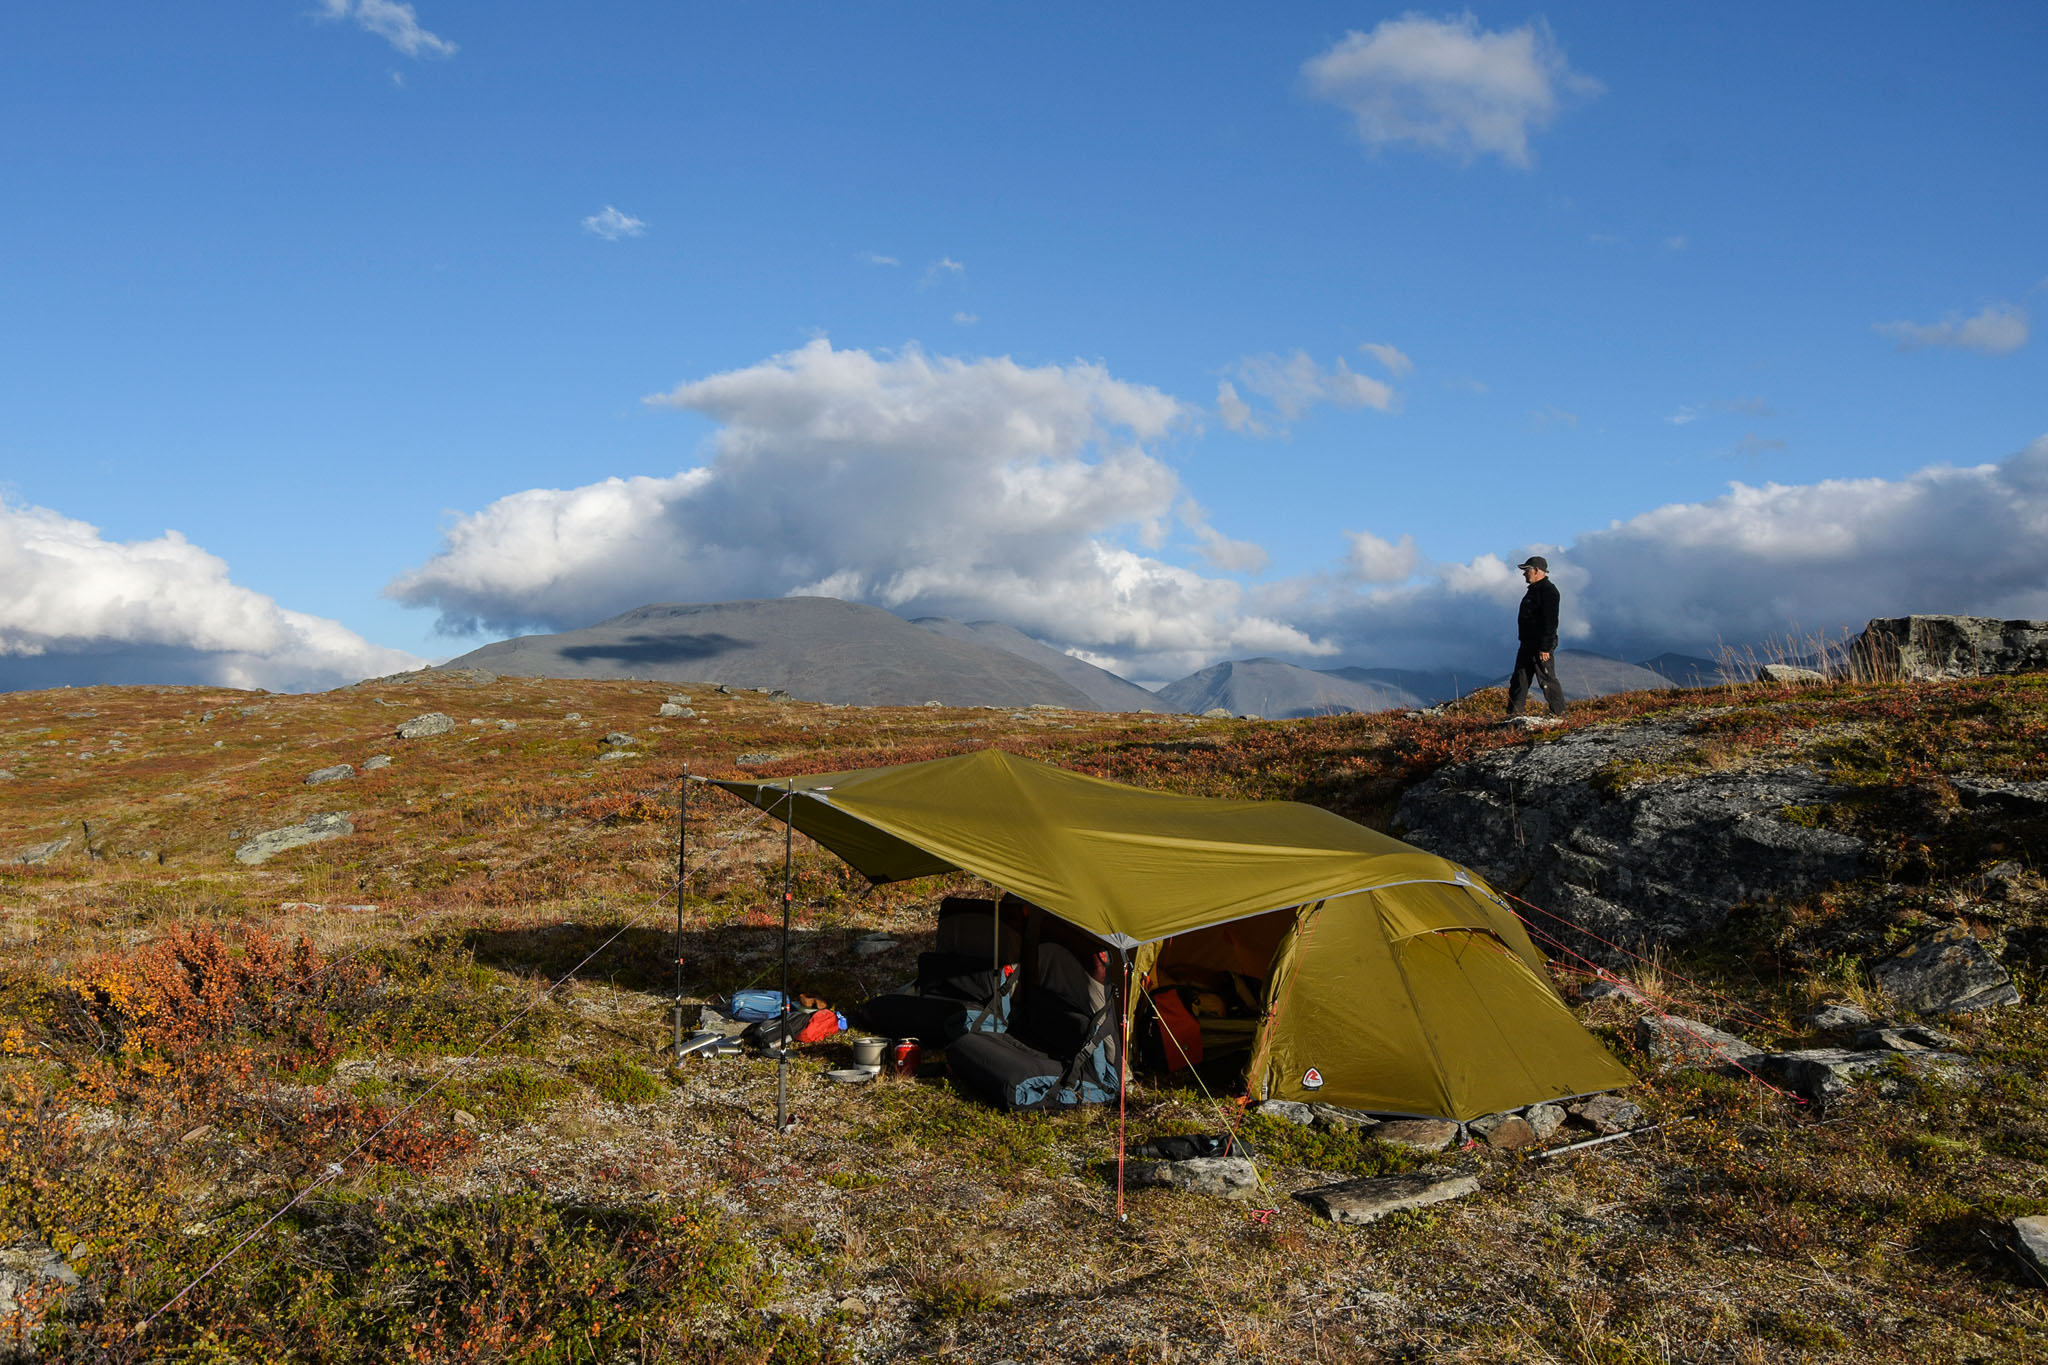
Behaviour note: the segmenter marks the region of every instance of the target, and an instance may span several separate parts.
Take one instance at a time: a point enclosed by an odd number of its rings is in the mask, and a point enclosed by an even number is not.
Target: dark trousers
[[[1523,713],[1532,678],[1539,684],[1552,714],[1562,714],[1566,709],[1566,699],[1555,672],[1554,659],[1544,660],[1536,648],[1524,645],[1519,648],[1509,686],[1507,713],[1512,716]]]

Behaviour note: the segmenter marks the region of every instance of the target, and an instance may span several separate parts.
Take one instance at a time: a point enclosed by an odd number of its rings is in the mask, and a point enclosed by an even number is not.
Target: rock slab
[[[1657,1014],[1645,1014],[1636,1023],[1636,1042],[1651,1058],[1664,1066],[1687,1068],[1715,1068],[1738,1062],[1761,1051],[1735,1035],[1690,1018]]]
[[[1422,1152],[1439,1152],[1450,1146],[1459,1137],[1460,1125],[1454,1121],[1431,1119],[1398,1119],[1383,1123],[1371,1134],[1376,1140]]]
[[[1917,615],[1873,620],[1849,647],[1850,666],[1865,676],[1886,680],[1934,680],[2048,670],[2048,621],[1960,616]]]
[[[2021,998],[2004,968],[1964,926],[1952,925],[1915,942],[1895,957],[1877,965],[1872,972],[1878,986],[1907,1008],[1922,1014],[1959,1013],[2020,1003]]]
[[[455,728],[453,719],[448,714],[435,712],[423,714],[404,723],[396,731],[397,737],[404,739],[416,739],[449,733]]]
[[[2048,1278],[2048,1216],[2028,1216],[2014,1219],[2012,1224],[2021,1256],[2036,1273]]]
[[[1421,1174],[1364,1178],[1301,1192],[1294,1196],[1338,1225],[1366,1225],[1393,1213],[1426,1206],[1478,1192],[1478,1179],[1468,1175]]]
[[[25,1293],[47,1305],[48,1299],[62,1294],[79,1285],[80,1277],[70,1264],[42,1242],[26,1241],[0,1249],[0,1324],[14,1325],[23,1306],[21,1300]],[[41,1317],[32,1308],[28,1316]],[[32,1354],[18,1358],[34,1359]]]
[[[301,823],[265,831],[242,845],[236,850],[235,857],[238,862],[249,865],[259,864],[279,853],[313,843],[354,834],[354,824],[343,814],[330,813],[313,815]]]
[[[317,769],[307,775],[304,780],[306,785],[319,785],[349,779],[356,775],[356,770],[352,765],[344,763]]]
[[[15,861],[24,864],[39,864],[47,862],[68,847],[72,840],[68,836],[26,848],[17,855]]]
[[[1144,1160],[1128,1162],[1125,1181],[1133,1186],[1168,1187],[1219,1198],[1237,1199],[1246,1197],[1258,1188],[1258,1173],[1251,1160],[1243,1157],[1198,1157],[1182,1160]]]

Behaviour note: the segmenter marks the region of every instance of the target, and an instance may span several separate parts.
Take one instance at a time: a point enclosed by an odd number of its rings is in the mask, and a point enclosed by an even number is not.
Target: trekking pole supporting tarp
[[[793,798],[793,777],[786,780],[785,803],[785,855],[782,916],[780,993],[784,1022],[778,1047],[777,1100],[777,1131],[784,1132],[789,1126],[787,1095],[789,1040],[788,1017],[790,1013],[789,953],[793,896],[793,876],[792,872],[794,813]]]
[[[683,1055],[684,1035],[684,956],[683,952],[684,916],[684,888],[687,876],[687,827],[689,770],[685,763],[679,788],[678,856],[677,861],[675,958],[676,962],[676,993],[673,1011],[673,1040],[675,1060],[679,1064]]]

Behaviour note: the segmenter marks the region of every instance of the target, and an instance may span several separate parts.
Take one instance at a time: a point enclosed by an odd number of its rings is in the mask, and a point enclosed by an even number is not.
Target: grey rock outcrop
[[[1199,1157],[1182,1160],[1143,1160],[1128,1162],[1125,1179],[1132,1185],[1174,1188],[1214,1197],[1235,1199],[1246,1197],[1258,1188],[1259,1181],[1256,1167],[1250,1159],[1242,1157]]]
[[[1266,1100],[1257,1106],[1256,1113],[1305,1127],[1314,1126],[1315,1114],[1311,1106],[1300,1102],[1280,1100]]]
[[[1844,793],[1804,767],[1765,772],[1702,771],[1642,782],[1619,781],[1631,766],[1652,766],[1681,758],[1697,744],[1683,721],[1618,727],[1596,727],[1494,752],[1435,773],[1405,794],[1395,814],[1396,832],[1418,846],[1474,867],[1499,888],[1511,890],[1599,936],[1635,949],[1676,943],[1721,926],[1732,908],[1747,901],[1801,897],[1860,874],[1866,867],[1866,846],[1852,836],[1795,822],[1786,812],[1829,804]],[[1572,947],[1591,956],[1613,956],[1598,943],[1583,940]]]
[[[1563,1105],[1544,1103],[1531,1106],[1522,1112],[1539,1142],[1548,1142],[1563,1126],[1568,1118]]]
[[[416,739],[449,733],[455,728],[453,719],[448,714],[435,712],[421,715],[402,724],[396,731],[397,737],[404,739]]]
[[[1865,1027],[1875,1022],[1867,1012],[1855,1006],[1843,1003],[1831,1003],[1804,1017],[1802,1022],[1813,1028],[1832,1032]]]
[[[1657,1014],[1646,1014],[1637,1019],[1636,1042],[1651,1058],[1663,1065],[1688,1068],[1713,1068],[1740,1061],[1761,1051],[1737,1036],[1693,1019]]]
[[[1940,615],[1916,615],[1872,620],[1847,649],[1849,668],[1863,676],[1880,679],[1931,680],[2048,670],[2048,621]]]
[[[664,702],[658,709],[658,716],[664,718],[695,718],[694,710],[684,705],[673,702]]]
[[[1756,682],[1801,685],[1814,685],[1828,682],[1826,674],[1818,670],[1780,663],[1767,663],[1757,669]]]
[[[1481,1116],[1468,1122],[1467,1129],[1473,1138],[1496,1150],[1514,1150],[1534,1144],[1538,1139],[1534,1126],[1519,1113],[1498,1113]]]
[[[390,766],[392,762],[391,756],[380,754],[366,759],[363,765],[363,771],[372,771]]]
[[[13,860],[19,863],[31,865],[46,863],[70,846],[72,839],[68,836],[24,848]]]
[[[234,854],[238,862],[249,865],[259,864],[281,852],[318,842],[354,834],[354,824],[344,814],[326,813],[311,816],[301,823],[277,828],[259,834],[239,847]]]
[[[1295,1197],[1335,1223],[1353,1225],[1368,1224],[1388,1215],[1476,1193],[1479,1187],[1476,1178],[1468,1175],[1418,1174],[1363,1178],[1300,1192]]]
[[[2038,1274],[2048,1278],[2048,1216],[2017,1217],[2012,1223],[2018,1249],[2025,1262]]]
[[[314,770],[304,778],[305,785],[319,785],[348,779],[355,776],[356,770],[352,765],[344,763]]]
[[[1824,1103],[1845,1094],[1857,1080],[1888,1067],[1898,1065],[1916,1074],[1932,1076],[1952,1084],[1966,1081],[1975,1073],[1968,1059],[1955,1053],[1928,1051],[1857,1050],[1830,1048],[1777,1053],[1760,1053],[1746,1059],[1743,1065],[1755,1074],[1777,1082],[1811,1100]]]
[[[38,1241],[26,1241],[0,1249],[0,1325],[18,1322],[22,1300],[26,1296],[47,1305],[50,1299],[62,1296],[81,1284],[81,1278],[69,1263],[48,1246]],[[8,1343],[0,1343],[0,1353],[12,1351]],[[11,1357],[23,1360],[33,1360],[33,1353]],[[6,1354],[0,1354],[0,1360],[10,1357]]]
[[[1921,1014],[1959,1013],[2020,1003],[2021,998],[2005,969],[1964,926],[1952,925],[1918,940],[1896,956],[1875,966],[1873,973],[1877,985],[1901,1005]]]

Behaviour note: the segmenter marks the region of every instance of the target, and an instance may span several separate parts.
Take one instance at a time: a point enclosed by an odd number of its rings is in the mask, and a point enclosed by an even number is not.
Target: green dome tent
[[[879,884],[959,870],[1009,891],[1121,949],[1135,974],[1188,965],[1235,972],[1263,983],[1244,1085],[1253,1098],[1319,1101],[1371,1111],[1460,1119],[1630,1085],[1635,1078],[1580,1026],[1556,991],[1517,917],[1474,872],[1326,811],[1301,803],[1189,797],[1129,787],[991,750],[925,762],[766,781],[716,780],[714,784],[778,816]]]

